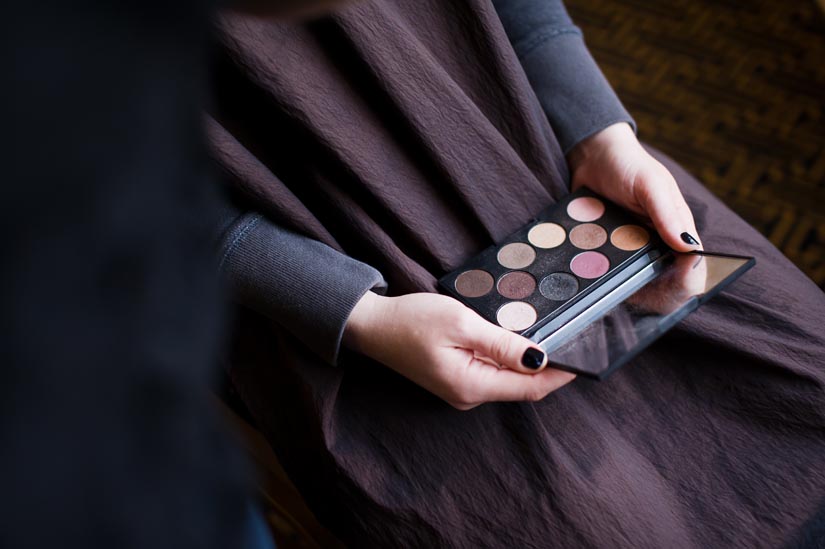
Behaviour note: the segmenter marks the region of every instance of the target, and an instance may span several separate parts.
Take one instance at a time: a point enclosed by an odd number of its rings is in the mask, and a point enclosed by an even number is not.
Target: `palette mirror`
[[[755,264],[752,258],[697,252],[685,254],[671,252],[654,261],[611,291],[580,305],[579,310],[571,311],[568,319],[559,318],[559,327],[549,327],[548,335],[538,341],[554,367],[601,380],[629,361],[675,325]]]

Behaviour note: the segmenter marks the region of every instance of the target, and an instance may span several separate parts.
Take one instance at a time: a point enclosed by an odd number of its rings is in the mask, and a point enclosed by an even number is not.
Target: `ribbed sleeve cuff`
[[[572,28],[530,36],[530,41],[515,45],[523,67],[565,154],[582,140],[615,123],[626,122],[636,131],[636,124],[618,98],[589,52],[578,29]]]
[[[377,270],[310,238],[285,230],[257,214],[244,214],[237,218],[224,233],[219,243],[221,254],[221,270],[238,302],[276,321],[329,363],[336,364],[344,330],[351,311],[367,291],[374,290],[381,292],[386,289],[386,282]]]

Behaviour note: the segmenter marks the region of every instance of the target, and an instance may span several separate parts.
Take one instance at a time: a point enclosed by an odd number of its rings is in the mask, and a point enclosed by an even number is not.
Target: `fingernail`
[[[530,369],[535,370],[539,369],[543,365],[545,358],[545,353],[538,349],[534,348],[528,348],[524,354],[521,361],[523,366]]]
[[[681,235],[682,240],[686,243],[693,246],[698,246],[699,244],[698,240],[691,235],[687,232],[683,232]]]

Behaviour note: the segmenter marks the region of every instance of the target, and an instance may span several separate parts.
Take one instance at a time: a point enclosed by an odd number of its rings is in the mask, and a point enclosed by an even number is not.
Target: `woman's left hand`
[[[585,186],[625,208],[649,219],[666,244],[678,251],[690,251],[702,248],[692,214],[675,180],[667,168],[649,154],[641,145],[629,125],[625,123],[617,123],[578,143],[567,156],[572,173],[573,189]]]

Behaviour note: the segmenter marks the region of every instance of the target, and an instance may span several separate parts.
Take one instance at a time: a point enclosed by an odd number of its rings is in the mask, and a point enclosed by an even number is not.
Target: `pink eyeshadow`
[[[590,251],[576,255],[570,263],[570,269],[573,273],[581,278],[588,279],[594,279],[604,275],[609,270],[610,264],[608,258],[604,255],[598,252]]]
[[[605,211],[605,206],[603,202],[595,198],[589,197],[581,197],[575,199],[568,204],[567,211],[568,215],[574,220],[582,222],[591,222],[601,218]]]

